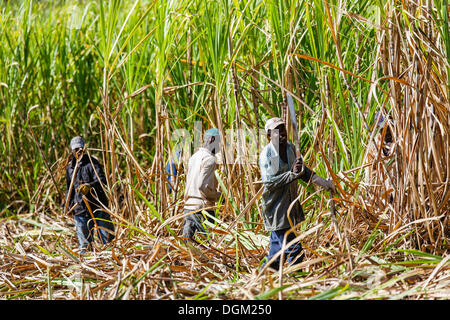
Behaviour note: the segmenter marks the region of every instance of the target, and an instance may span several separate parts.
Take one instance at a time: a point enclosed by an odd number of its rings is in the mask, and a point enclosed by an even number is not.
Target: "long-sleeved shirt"
[[[300,202],[296,201],[291,210],[288,218],[287,214],[289,206],[297,197],[297,179],[299,178],[306,182],[309,182],[313,172],[305,166],[301,174],[297,174],[291,171],[292,166],[296,160],[295,148],[291,143],[287,142],[287,157],[288,163],[284,163],[274,145],[270,142],[262,151],[260,155],[259,162],[262,180],[264,187],[262,195],[262,203],[263,221],[267,231],[275,231],[290,228],[289,217],[293,226],[304,220],[304,214]]]
[[[185,192],[185,204],[184,206],[185,210],[196,210],[212,206],[214,206],[220,195],[217,191],[217,180],[214,173],[216,168],[216,158],[208,149],[201,147],[189,160],[186,179]]]

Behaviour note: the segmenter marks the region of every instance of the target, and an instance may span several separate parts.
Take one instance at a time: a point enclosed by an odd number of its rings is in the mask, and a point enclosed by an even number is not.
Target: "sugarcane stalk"
[[[69,201],[73,187],[74,180],[77,172],[78,168],[80,162],[79,159],[76,159],[76,162],[74,170],[71,178],[71,182],[69,188],[65,201],[64,208],[64,215],[66,215],[68,213],[67,208],[68,210]],[[74,207],[69,210],[72,211],[72,210]]]

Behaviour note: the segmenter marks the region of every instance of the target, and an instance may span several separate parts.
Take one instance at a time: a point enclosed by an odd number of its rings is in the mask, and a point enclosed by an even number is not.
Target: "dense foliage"
[[[39,219],[62,219],[61,203],[65,194],[64,167],[69,155],[68,143],[75,134],[84,136],[91,152],[105,165],[112,213],[128,238],[136,233],[154,239],[158,234],[173,238],[180,229],[185,175],[180,175],[173,194],[167,188],[166,164],[180,142],[179,132],[189,136],[182,146],[191,152],[198,146],[198,132],[216,126],[225,138],[224,162],[217,173],[224,196],[218,208],[218,228],[230,236],[226,245],[238,248],[240,241],[248,241],[247,250],[264,250],[261,223],[259,170],[255,159],[267,140],[259,133],[268,117],[277,116],[289,120],[285,93],[294,97],[302,153],[308,166],[324,177],[331,177],[340,187],[337,203],[339,225],[347,241],[333,236],[327,194],[304,184],[300,189],[300,199],[311,215],[298,231],[305,232],[316,226],[305,241],[323,257],[329,253],[325,247],[347,253],[346,270],[371,250],[419,250],[438,255],[437,265],[448,248],[449,176],[449,63],[448,0],[387,1],[373,0],[259,0],[237,1],[228,0],[46,1],[2,1],[0,17],[0,216],[3,222],[20,221],[23,214]],[[368,159],[368,146],[380,132],[375,128],[374,114],[381,111],[390,118],[394,127],[395,154],[385,159],[380,153],[374,164],[378,169],[373,183],[365,183],[364,177]],[[401,251],[401,259],[412,253]],[[224,245],[220,237],[217,246]]]

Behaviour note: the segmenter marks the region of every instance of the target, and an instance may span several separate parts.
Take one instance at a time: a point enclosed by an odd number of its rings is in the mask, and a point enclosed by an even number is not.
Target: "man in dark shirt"
[[[85,147],[85,142],[82,137],[77,136],[72,139],[70,144],[73,157],[69,162],[66,169],[66,181],[67,185],[66,204],[65,208],[69,209],[69,213],[74,215],[77,236],[79,243],[79,253],[84,254],[91,244],[93,240],[94,231],[97,230],[97,234],[102,243],[106,243],[110,241],[114,238],[114,227],[107,212],[103,210],[103,206],[108,208],[108,200],[103,188],[106,184],[106,179],[103,169],[98,160],[84,153]]]

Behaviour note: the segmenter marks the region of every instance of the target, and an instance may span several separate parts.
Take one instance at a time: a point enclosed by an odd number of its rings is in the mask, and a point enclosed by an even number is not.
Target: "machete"
[[[293,129],[294,145],[295,145],[296,155],[297,158],[301,158],[300,147],[299,140],[297,123],[294,104],[292,97],[289,93],[286,93],[287,104],[288,104],[290,114],[290,118]]]

